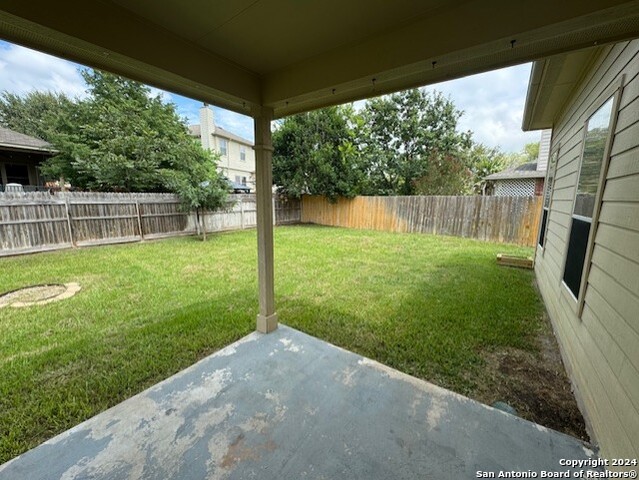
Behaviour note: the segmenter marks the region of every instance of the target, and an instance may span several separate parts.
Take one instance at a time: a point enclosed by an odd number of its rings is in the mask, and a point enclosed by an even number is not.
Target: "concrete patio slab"
[[[333,346],[283,325],[270,335],[254,333],[155,386],[98,415],[0,467],[0,480],[31,479],[212,479],[457,479],[499,476],[499,472],[533,472],[541,479],[541,472],[573,472],[559,461],[565,460],[597,461],[592,451],[580,441],[494,409]]]

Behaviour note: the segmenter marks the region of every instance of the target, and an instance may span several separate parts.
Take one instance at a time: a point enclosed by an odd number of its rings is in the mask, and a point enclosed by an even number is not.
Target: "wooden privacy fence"
[[[457,236],[497,242],[532,246],[536,244],[542,201],[542,197],[451,196],[407,196],[385,197],[358,197],[351,199],[340,199],[335,203],[331,203],[323,197],[303,196],[301,222],[364,229],[370,229],[397,232],[414,232]]]
[[[0,256],[37,252],[71,247],[129,242],[195,233],[197,229],[195,215],[182,209],[178,197],[172,194],[62,193],[51,195],[46,192],[30,193],[0,193]],[[220,211],[206,213],[206,228],[211,232],[255,227],[256,223],[255,194],[232,195],[227,207]],[[298,223],[300,219],[300,201],[285,201],[275,198],[275,223]]]

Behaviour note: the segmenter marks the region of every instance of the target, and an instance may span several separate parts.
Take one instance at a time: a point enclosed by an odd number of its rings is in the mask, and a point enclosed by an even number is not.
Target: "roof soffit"
[[[280,6],[290,4],[292,0],[257,0],[244,9],[245,2],[229,7],[229,1],[222,1],[219,5],[242,10],[229,10],[224,18],[208,20],[206,14],[201,15],[204,26],[198,24],[191,13],[178,19],[182,30],[161,25],[153,17],[157,3],[144,0],[127,4],[134,12],[108,0],[81,3],[65,0],[56,1],[54,10],[45,0],[5,0],[0,8],[0,37],[95,67],[113,71],[149,84],[246,114],[257,115],[263,106],[274,109],[276,117],[416,86],[432,83],[535,59],[599,42],[608,42],[639,36],[639,1],[603,0],[583,0],[510,2],[505,0],[433,0],[424,14],[423,2],[403,0],[398,4],[404,10],[385,24],[378,19],[371,31],[358,24],[354,15],[341,15],[345,10],[332,12],[344,22],[334,31],[323,18],[292,18],[300,22],[282,35],[273,34],[272,25],[283,22]],[[263,13],[259,23],[246,21],[255,31],[229,34],[225,39],[185,38],[184,26],[223,28],[223,21],[240,22],[258,6]],[[269,45],[268,49],[244,47],[241,53],[232,49],[234,38],[241,44],[240,33]],[[307,37],[322,20],[328,37],[309,41]],[[387,2],[352,0],[360,11]],[[351,28],[347,34],[331,41],[333,32]],[[309,8],[315,8],[323,2],[301,2]],[[185,5],[177,0],[165,0],[168,6]],[[289,56],[286,52],[287,45],[294,45]],[[196,4],[211,4],[202,0],[194,0]],[[283,66],[266,72],[268,66]]]
[[[525,106],[522,127],[525,131],[552,128],[569,99],[581,83],[590,66],[596,59],[610,49],[610,46],[590,48],[549,57],[534,63],[531,73]]]

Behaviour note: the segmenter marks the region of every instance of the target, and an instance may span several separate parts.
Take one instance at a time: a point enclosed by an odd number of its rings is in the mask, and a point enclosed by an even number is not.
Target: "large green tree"
[[[0,97],[0,124],[15,131],[40,138],[52,144],[60,152],[48,161],[42,172],[51,179],[57,179],[61,177],[69,179],[74,177],[75,172],[71,164],[77,153],[77,138],[74,134],[78,129],[74,122],[76,121],[78,102],[63,94],[45,91],[33,91],[21,96],[5,91]]]
[[[478,194],[485,194],[485,190],[487,185],[486,177],[490,175],[501,171],[508,166],[508,155],[504,153],[498,148],[491,148],[477,142],[468,152],[470,159],[469,163],[472,167],[473,179],[473,193]]]
[[[414,89],[368,100],[363,111],[364,122],[361,139],[368,165],[368,193],[386,195],[452,195],[464,193],[468,190],[471,176],[465,152],[472,145],[471,132],[458,132],[458,122],[463,112],[457,109],[452,101],[438,92],[428,92],[422,89]]]
[[[212,185],[219,185],[215,168],[203,168],[215,164],[215,158],[188,135],[187,127],[178,115],[173,104],[163,102],[160,96],[152,96],[149,88],[139,83],[115,75],[87,69],[81,72],[88,88],[86,98],[70,100],[62,95],[36,91],[21,97],[6,93],[0,99],[0,121],[9,128],[40,137],[52,143],[60,153],[44,164],[41,172],[51,180],[63,177],[75,187],[97,191],[148,192],[168,191],[177,186],[175,172],[179,172],[197,184],[208,181]]]
[[[458,121],[463,112],[457,109],[450,99],[437,92],[430,93],[421,89],[414,89],[372,99],[366,102],[363,113],[364,122],[360,134],[360,139],[367,162],[367,183],[364,191],[369,194],[397,195],[432,194],[450,195],[464,193],[469,189],[472,176],[466,152],[472,145],[471,132],[458,132]]]
[[[303,194],[323,195],[331,199],[339,197],[352,197],[358,194],[363,172],[360,163],[360,156],[356,145],[355,126],[357,118],[351,105],[330,107],[287,117],[277,126],[273,135],[274,152],[273,163],[273,179],[280,193],[296,198]]]
[[[0,124],[15,131],[51,142],[64,118],[69,115],[70,110],[74,105],[73,101],[63,94],[41,91],[32,91],[22,96],[6,91],[0,95]]]

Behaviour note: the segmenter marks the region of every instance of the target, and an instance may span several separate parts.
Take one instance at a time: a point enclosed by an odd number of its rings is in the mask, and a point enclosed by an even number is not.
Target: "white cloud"
[[[540,132],[522,132],[521,127],[524,104],[530,71],[530,63],[429,86],[426,90],[438,90],[451,98],[457,107],[464,111],[458,127],[462,130],[473,130],[475,140],[492,147],[498,146],[507,151],[520,151],[525,143],[539,140]],[[0,41],[0,90],[23,94],[36,89],[62,92],[72,97],[85,96],[85,85],[76,64],[16,45]],[[249,117],[214,107],[216,123],[227,130],[250,140],[254,138],[253,125]],[[187,119],[189,124],[199,123],[200,102],[152,87],[152,95],[161,95],[164,101],[176,103],[179,114]],[[357,108],[364,102],[356,102]]]
[[[164,90],[154,87],[148,85],[149,91],[149,97],[153,98],[159,96],[164,103],[175,103],[173,98],[173,94]]]
[[[540,140],[540,132],[523,132],[521,126],[531,63],[517,66],[471,76],[426,87],[428,91],[437,90],[450,97],[458,108],[464,111],[459,123],[460,130],[473,130],[475,140],[492,147],[498,146],[507,151],[520,151],[526,143]]]
[[[45,90],[65,93],[71,97],[81,97],[85,95],[85,84],[78,70],[78,66],[65,60],[16,45],[0,41],[0,91],[7,91],[18,94],[23,94],[35,90]]]
[[[214,107],[215,123],[225,129],[250,141],[254,141],[254,137],[253,122],[251,117],[216,107]]]

